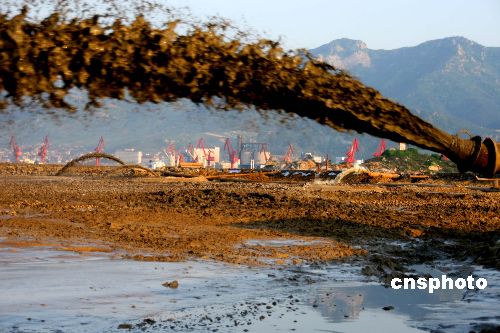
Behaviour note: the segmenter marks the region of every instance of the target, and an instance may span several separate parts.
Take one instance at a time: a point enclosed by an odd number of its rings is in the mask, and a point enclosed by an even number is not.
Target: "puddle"
[[[476,292],[453,290],[436,291],[433,295],[421,290],[392,290],[373,282],[366,282],[358,267],[347,264],[321,266],[313,265],[286,269],[250,268],[204,261],[173,263],[143,262],[114,259],[107,253],[76,253],[56,251],[49,248],[17,248],[14,253],[9,247],[0,247],[0,332],[172,332],[291,332],[418,332],[423,331],[470,332],[472,323],[488,323],[499,324],[498,309],[500,305],[499,272],[474,266],[467,267],[477,275],[488,279],[488,288]],[[162,283],[175,280],[180,283],[177,289],[163,287]],[[413,268],[421,272],[440,268],[422,266]],[[386,306],[394,306],[392,311],[382,310]]]
[[[244,243],[244,245],[251,246],[274,247],[298,246],[308,246],[322,244],[328,243],[326,241],[318,240],[312,240],[308,241],[295,239],[261,239],[263,240],[256,239],[252,239],[254,240],[249,240]]]

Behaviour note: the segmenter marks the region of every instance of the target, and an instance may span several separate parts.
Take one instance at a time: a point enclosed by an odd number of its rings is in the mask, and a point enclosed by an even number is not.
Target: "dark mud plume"
[[[22,106],[28,100],[33,100],[49,108],[63,108],[73,110],[65,98],[72,88],[86,89],[91,106],[98,106],[99,99],[106,98],[123,99],[131,97],[138,103],[153,102],[168,102],[183,98],[224,109],[241,108],[253,106],[260,110],[279,110],[309,118],[338,130],[354,130],[401,142],[406,142],[447,155],[463,170],[472,170],[493,175],[498,169],[498,147],[494,142],[481,144],[481,139],[463,140],[442,131],[412,114],[403,106],[384,97],[376,90],[365,86],[346,72],[315,60],[304,51],[284,51],[277,42],[263,39],[252,42],[245,42],[226,33],[230,26],[222,21],[193,25],[182,34],[177,31],[178,20],[168,21],[164,28],[156,28],[140,15],[129,25],[118,19],[107,25],[101,23],[99,18],[65,20],[57,11],[39,23],[28,21],[26,9],[13,17],[0,15],[0,103],[5,107],[11,104]]]
[[[126,166],[125,163],[118,158],[112,155],[104,153],[98,153],[95,152],[86,154],[72,160],[65,165],[56,173],[57,176],[61,175],[67,171],[67,170],[76,165],[80,162],[93,159],[100,158],[108,159],[109,160],[114,161],[122,166]]]

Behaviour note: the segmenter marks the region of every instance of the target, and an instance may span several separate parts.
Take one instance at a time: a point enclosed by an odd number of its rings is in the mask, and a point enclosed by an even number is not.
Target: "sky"
[[[370,49],[390,49],[417,45],[425,41],[454,36],[463,36],[485,46],[500,46],[500,0],[259,0],[245,1],[223,0],[166,0],[167,4],[177,7],[187,6],[195,17],[203,18],[217,14],[233,21],[237,26],[245,29],[249,28],[263,36],[274,39],[280,38],[287,48],[314,48],[339,38],[362,39]]]

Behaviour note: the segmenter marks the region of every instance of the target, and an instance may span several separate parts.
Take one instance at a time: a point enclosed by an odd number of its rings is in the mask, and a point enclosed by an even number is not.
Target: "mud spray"
[[[27,9],[14,16],[0,14],[0,102],[4,108],[11,104],[23,106],[27,99],[38,102],[48,108],[74,109],[65,99],[71,89],[78,88],[88,91],[89,105],[97,106],[100,98],[124,99],[128,95],[139,103],[151,102],[156,103],[173,101],[182,98],[223,109],[243,108],[253,106],[260,110],[279,110],[309,118],[338,130],[354,130],[400,142],[407,142],[448,156],[463,171],[471,170],[491,177],[500,171],[500,145],[488,138],[483,141],[480,137],[464,139],[448,134],[412,114],[407,108],[384,97],[376,90],[365,86],[345,72],[315,60],[306,51],[284,51],[276,41],[261,39],[251,42],[227,33],[228,24],[221,21],[193,25],[183,33],[178,32],[179,20],[171,20],[162,28],[156,28],[143,17],[138,15],[129,25],[118,18],[110,24],[103,24],[98,16],[87,19],[64,19],[64,15],[56,11],[40,23],[27,19]]]
[[[72,160],[65,165],[55,174],[57,175],[61,175],[67,171],[67,170],[76,165],[80,162],[93,159],[102,158],[110,160],[115,162],[121,165],[122,166],[126,166],[125,163],[118,158],[112,155],[104,153],[99,153],[93,152],[95,153],[91,153],[85,154],[77,158]]]

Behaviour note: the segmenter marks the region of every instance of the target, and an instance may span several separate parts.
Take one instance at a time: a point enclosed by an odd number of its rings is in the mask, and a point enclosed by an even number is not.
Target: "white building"
[[[165,162],[160,160],[150,160],[149,164],[149,168],[156,170],[156,169],[160,169],[166,166]]]
[[[209,166],[214,167],[216,163],[220,163],[220,147],[214,146],[216,147],[199,148],[195,148],[194,151],[194,156],[198,158],[198,162],[202,163],[204,167]]]
[[[127,164],[141,164],[142,162],[142,155],[143,155],[141,151],[135,151],[135,149],[126,149],[124,150],[119,150],[114,153],[114,156],[118,158]]]

